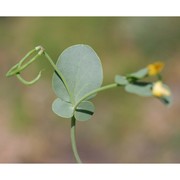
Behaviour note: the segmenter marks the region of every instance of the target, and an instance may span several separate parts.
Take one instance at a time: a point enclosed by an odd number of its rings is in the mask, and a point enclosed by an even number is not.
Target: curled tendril
[[[33,84],[39,80],[41,76],[41,72],[43,71],[40,71],[36,77],[32,80],[31,81],[27,81],[20,76],[20,73],[32,63],[40,56],[44,53],[44,48],[42,46],[38,46],[32,50],[25,55],[22,59],[7,72],[6,76],[9,77],[15,75],[16,75],[17,78],[24,84],[29,85]],[[38,51],[38,53],[26,63],[24,65],[23,63],[25,60],[35,52]]]
[[[43,71],[40,71],[36,78],[32,79],[34,80],[28,81],[26,80],[19,75],[21,74],[16,74],[16,76],[23,84],[27,85],[31,85],[35,83],[40,79],[41,75],[41,72]]]

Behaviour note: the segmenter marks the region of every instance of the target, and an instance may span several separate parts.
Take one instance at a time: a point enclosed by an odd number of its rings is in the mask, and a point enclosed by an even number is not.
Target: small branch
[[[24,70],[27,66],[33,62],[39,55],[37,55],[33,58],[30,60],[30,63],[28,62],[24,65],[21,67],[22,63],[36,51],[36,49],[34,49],[30,51],[15,65],[6,73],[6,77],[8,77],[18,74],[16,73],[20,73],[20,71]]]
[[[47,59],[50,63],[55,71],[61,79],[64,84],[65,87],[70,97],[70,100],[72,104],[74,104],[74,100],[73,95],[72,95],[70,90],[64,77],[60,71],[54,63],[51,58],[46,51],[45,53],[44,51],[44,54]]]
[[[79,100],[77,104],[75,105],[74,110],[75,111],[77,107],[82,101],[87,99],[89,97],[101,91],[102,91],[113,88],[120,86],[121,85],[119,85],[115,83],[111,84],[110,84],[99,88],[94,90],[87,94]]]

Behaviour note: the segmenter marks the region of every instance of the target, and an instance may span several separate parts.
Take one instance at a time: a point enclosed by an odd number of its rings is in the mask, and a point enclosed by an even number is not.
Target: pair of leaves
[[[134,73],[130,74],[126,76],[116,75],[115,77],[115,81],[118,85],[122,85],[122,86],[130,84],[130,82],[134,82],[147,76],[148,72],[148,69],[146,68],[144,68]]]
[[[125,86],[125,90],[130,93],[132,93],[141,96],[148,97],[153,96],[152,92],[153,84],[152,82],[143,82],[137,81],[140,79],[146,77],[147,73],[147,68],[145,68],[143,69],[138,71],[138,72],[130,74],[131,75],[125,76],[116,75],[115,80],[115,81],[118,85]],[[162,96],[157,98],[160,99],[162,103],[169,106],[172,102],[172,97],[170,96]],[[168,90],[170,93],[170,91],[169,87],[165,84],[163,84],[163,88]]]
[[[95,109],[93,103],[87,100],[91,99],[91,97],[81,102],[81,99],[90,92],[100,87],[102,83],[103,79],[102,65],[99,58],[93,49],[87,45],[75,45],[70,47],[63,51],[59,57],[56,65],[58,69],[62,74],[63,78],[59,76],[56,71],[53,75],[52,82],[52,86],[55,93],[58,97],[52,104],[52,110],[58,115],[62,117],[70,118],[74,115],[77,120],[84,121],[90,119],[93,114]],[[75,108],[78,103],[76,110]],[[67,82],[63,82],[63,80],[66,81]]]
[[[152,96],[152,92],[151,91],[152,87],[152,83],[140,82],[137,81],[131,82],[132,79],[130,80],[128,80],[130,76],[126,77],[124,76],[116,75],[115,77],[115,81],[118,85],[125,86],[125,90],[130,93],[133,93],[137,95],[144,96]],[[135,77],[133,77],[131,78],[135,78]],[[136,78],[138,77],[136,76]]]
[[[85,121],[90,119],[93,114],[95,109],[93,103],[89,101],[84,101],[80,103],[78,107],[77,107],[75,111],[73,105],[71,103],[67,102],[64,101],[59,98],[58,98],[53,102],[52,107],[53,112],[57,114],[59,116],[66,118],[70,118],[74,115],[77,120],[81,121]]]

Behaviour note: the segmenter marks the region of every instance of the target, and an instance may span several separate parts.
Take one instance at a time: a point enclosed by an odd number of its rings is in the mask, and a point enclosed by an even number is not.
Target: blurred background
[[[180,18],[156,17],[45,17],[13,17],[9,18],[1,17],[0,20],[0,163],[75,163],[71,147],[70,138],[70,120],[64,119],[57,116],[51,111],[51,104],[56,97],[51,87],[51,81],[53,70],[46,59],[42,58],[23,72],[23,76],[28,80],[33,79],[41,69],[45,69],[40,80],[35,84],[31,86],[26,86],[20,83],[15,77],[7,78],[5,76],[6,72],[15,64],[30,50],[38,45],[42,45],[53,59],[55,63],[59,55],[64,49],[72,45],[81,43],[90,45],[96,51],[102,62],[104,74],[104,85],[113,82],[116,74],[124,75],[144,67],[148,64],[157,61],[163,61],[166,65],[163,73],[164,81],[170,86],[173,93],[173,103],[171,107],[167,108],[156,99],[139,97],[135,95],[126,93],[123,89],[119,88],[99,93],[93,101],[96,107],[95,113],[93,117],[90,121],[77,123],[77,145],[81,159],[86,163],[180,163],[180,90]]]

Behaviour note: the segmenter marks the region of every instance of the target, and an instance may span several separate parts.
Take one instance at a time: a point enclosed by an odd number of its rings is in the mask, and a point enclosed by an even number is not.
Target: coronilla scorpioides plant
[[[71,141],[73,153],[75,158],[78,163],[82,162],[78,153],[76,145],[75,133],[76,121],[87,121],[93,116],[95,109],[94,105],[90,100],[95,97],[97,93],[109,89],[123,87],[127,92],[146,97],[154,97],[162,101],[166,105],[170,105],[172,100],[170,90],[166,84],[162,80],[161,72],[164,66],[163,62],[157,62],[150,64],[136,72],[125,75],[116,75],[113,83],[108,85],[102,86],[103,78],[103,72],[101,62],[97,54],[90,46],[82,44],[78,44],[67,48],[61,53],[55,65],[54,62],[42,46],[38,46],[33,49],[26,54],[20,61],[9,70],[6,75],[8,77],[15,75],[23,84],[27,85],[31,85],[35,83],[40,79],[41,75],[41,70],[35,79],[28,81],[21,76],[21,72],[25,69],[32,63],[38,59],[38,57],[43,56],[47,59],[54,70],[52,81],[52,88],[57,97],[52,104],[52,111],[59,116],[64,118],[71,119]],[[157,80],[153,82],[146,80],[151,76],[155,76]]]

